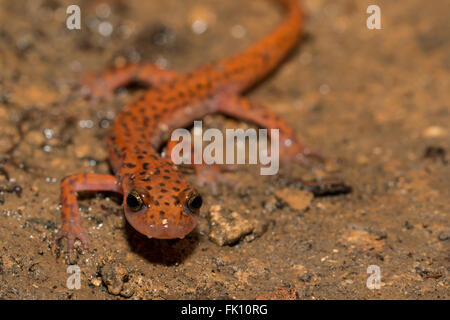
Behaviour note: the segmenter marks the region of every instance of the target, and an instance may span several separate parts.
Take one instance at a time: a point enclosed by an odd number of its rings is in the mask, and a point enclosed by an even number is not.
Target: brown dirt
[[[445,0],[376,1],[382,9],[382,30],[367,30],[365,9],[375,1],[344,0],[304,0],[309,17],[304,41],[277,72],[250,94],[253,99],[262,101],[290,123],[307,144],[323,151],[329,159],[325,169],[314,172],[301,168],[294,168],[295,176],[306,178],[339,177],[354,188],[349,195],[315,198],[300,211],[292,208],[277,197],[277,191],[288,188],[286,175],[260,177],[256,168],[245,168],[227,175],[241,183],[240,191],[223,185],[217,197],[207,188],[200,188],[205,200],[199,225],[186,239],[169,241],[149,240],[137,234],[125,222],[120,204],[108,195],[85,197],[80,202],[84,225],[88,228],[91,251],[66,256],[50,244],[60,223],[58,180],[69,174],[83,172],[109,173],[104,137],[111,120],[139,91],[122,89],[112,102],[92,105],[77,95],[77,79],[83,72],[102,69],[127,59],[165,62],[175,70],[184,71],[241,50],[266,34],[280,21],[280,15],[271,1],[172,0],[160,1],[77,1],[82,9],[82,31],[70,31],[65,28],[65,8],[74,1],[0,1],[0,299],[112,299],[116,298],[149,299],[233,298],[252,299],[270,292],[286,292],[301,299],[353,299],[358,298],[449,299],[450,127],[450,37],[449,2]],[[220,206],[224,225],[222,231],[244,228],[238,238],[223,246],[210,235],[211,223],[209,207]],[[113,13],[105,19],[115,27],[112,35],[106,38],[98,33],[96,11],[103,14],[101,3],[107,3]],[[68,264],[78,264],[82,273],[80,290],[69,290],[66,286]],[[368,265],[378,265],[381,269],[381,290],[369,290],[366,286]],[[190,28],[191,21],[199,18],[207,20],[210,26],[203,35],[194,34]],[[206,119],[210,126],[243,125],[218,116]],[[236,24],[247,30],[243,37],[234,37],[242,31]]]

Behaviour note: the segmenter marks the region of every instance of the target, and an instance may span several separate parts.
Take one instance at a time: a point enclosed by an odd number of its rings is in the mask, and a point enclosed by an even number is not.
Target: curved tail
[[[221,61],[217,65],[224,74],[226,79],[236,84],[236,88],[232,87],[235,91],[241,92],[246,90],[260,80],[277,67],[277,66],[296,44],[299,40],[303,24],[303,15],[299,0],[275,0],[284,7],[287,13],[282,23],[270,34],[243,52]]]

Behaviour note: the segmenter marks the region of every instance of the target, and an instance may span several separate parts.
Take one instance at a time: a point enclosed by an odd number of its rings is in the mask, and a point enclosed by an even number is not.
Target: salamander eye
[[[126,203],[127,205],[130,209],[131,210],[135,212],[139,211],[142,207],[144,203],[142,198],[140,194],[135,190],[132,190],[128,195],[126,199]]]
[[[203,201],[201,196],[196,192],[192,192],[189,196],[187,200],[187,204],[188,208],[191,212],[195,212],[199,210],[201,208]]]

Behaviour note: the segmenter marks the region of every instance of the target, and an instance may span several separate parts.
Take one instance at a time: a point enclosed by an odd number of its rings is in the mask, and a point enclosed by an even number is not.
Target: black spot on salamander
[[[145,170],[149,170],[150,163],[146,162],[144,164],[143,162],[142,168]]]
[[[158,200],[154,200],[154,204],[155,206],[159,206],[160,204]]]
[[[143,171],[139,172],[139,175],[145,175],[146,173],[146,171]]]
[[[168,206],[171,204],[168,202],[164,202],[165,205]]]
[[[169,173],[170,173],[170,170],[166,169],[165,168],[164,172]]]
[[[162,217],[163,215],[164,217],[165,213],[164,211],[160,211],[159,213]]]
[[[166,180],[170,180],[171,178],[168,176],[164,176],[162,177]]]
[[[151,189],[152,191],[152,187],[150,186],[146,186],[146,189],[150,191]]]
[[[153,154],[149,155],[155,160],[158,160],[158,157]]]
[[[165,183],[160,183],[159,185],[162,187],[166,186],[165,185]]]
[[[143,159],[146,158],[142,155],[138,155],[137,158],[139,159]]]
[[[161,189],[160,192],[162,193],[166,193],[169,192],[165,189]]]
[[[159,175],[160,174],[160,170],[158,169],[157,168],[154,172],[155,175]]]
[[[131,163],[125,163],[124,162],[123,167],[128,168],[134,168],[137,166],[135,164]]]
[[[181,190],[180,189],[176,187],[173,187],[172,189],[177,192]]]

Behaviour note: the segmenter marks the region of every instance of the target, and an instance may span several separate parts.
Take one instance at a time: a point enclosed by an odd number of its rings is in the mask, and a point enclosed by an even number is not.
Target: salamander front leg
[[[87,233],[81,223],[80,214],[78,210],[77,195],[77,191],[108,191],[122,193],[122,190],[119,181],[113,175],[108,175],[89,173],[77,174],[66,177],[61,182],[62,219],[62,227],[54,239],[54,243],[57,243],[61,238],[66,237],[67,239],[67,247],[69,252],[72,251],[74,243],[76,239],[80,240],[84,248],[88,249],[88,244]]]
[[[177,73],[175,71],[163,69],[154,64],[129,64],[123,67],[109,69],[100,74],[92,73],[87,73],[82,79],[83,86],[82,93],[90,97],[92,101],[105,100],[111,100],[114,91],[133,82],[140,82],[149,86],[156,86],[173,81],[177,77]]]

